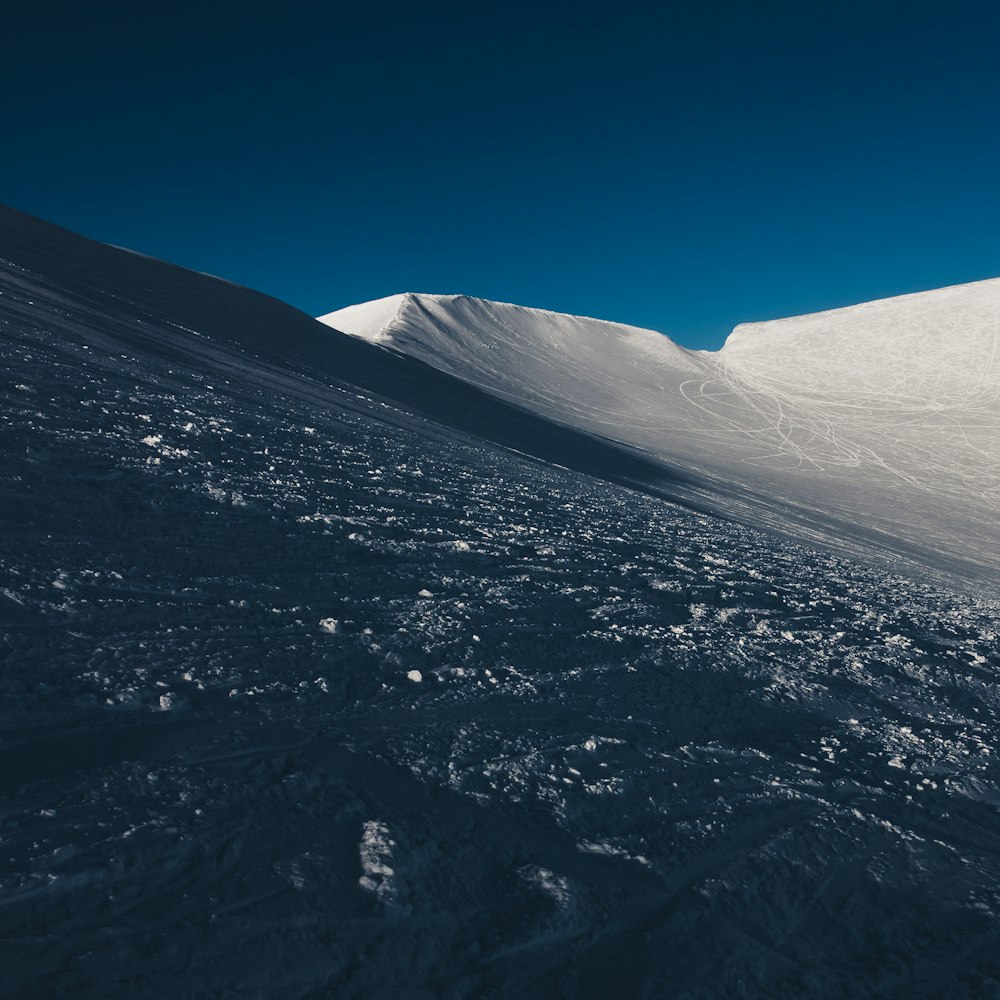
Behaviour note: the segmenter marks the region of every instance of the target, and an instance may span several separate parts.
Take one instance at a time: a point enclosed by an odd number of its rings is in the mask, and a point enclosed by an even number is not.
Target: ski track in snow
[[[987,996],[998,988],[1000,786],[997,605],[520,456],[443,429],[348,384],[313,382],[227,349],[214,356],[185,353],[209,335],[122,303],[100,309],[15,266],[0,277],[0,506],[1,785],[0,946],[7,997],[261,996],[692,997]]]

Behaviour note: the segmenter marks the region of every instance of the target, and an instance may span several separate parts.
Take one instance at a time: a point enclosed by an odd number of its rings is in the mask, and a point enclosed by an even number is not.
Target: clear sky
[[[1000,274],[1000,5],[988,2],[660,2],[354,2],[40,3],[5,12],[0,70],[0,201],[72,229],[264,290],[314,314],[398,291],[460,292],[653,327],[690,347],[716,347],[738,321],[771,318]]]

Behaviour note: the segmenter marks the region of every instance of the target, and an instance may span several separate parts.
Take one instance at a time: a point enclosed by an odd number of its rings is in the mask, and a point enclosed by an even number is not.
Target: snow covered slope
[[[878,301],[822,313],[737,327],[720,354],[728,381],[741,396],[739,431],[759,441],[759,458],[819,472],[860,469],[881,471],[884,479],[933,492],[943,492],[949,503],[981,502],[994,508],[1000,499],[1000,279]],[[731,399],[719,400],[730,411]]]
[[[684,350],[659,333],[630,326],[462,296],[407,294],[349,307],[320,318],[337,329],[415,357],[528,408],[570,424],[655,451],[669,450],[661,435],[668,431],[695,431],[701,419],[691,407],[668,409],[663,405],[688,379],[709,377],[714,367],[703,354]]]
[[[108,247],[0,208],[0,955],[4,1000],[254,997],[668,998],[830,1000],[923,996],[956,1000],[994,995],[1000,978],[1000,756],[996,604],[785,539],[606,481],[655,474],[635,456],[541,419],[411,359],[338,335],[288,306],[244,288]],[[662,476],[656,490],[702,488]]]
[[[1000,545],[995,525],[1000,512],[1000,281],[987,281],[780,321],[739,326],[719,353],[686,351],[661,334],[618,324],[458,296],[402,294],[331,313],[321,321],[379,345],[410,355],[555,421],[623,443],[711,485],[706,502],[713,508],[820,538],[893,551],[974,579],[1000,580]]]

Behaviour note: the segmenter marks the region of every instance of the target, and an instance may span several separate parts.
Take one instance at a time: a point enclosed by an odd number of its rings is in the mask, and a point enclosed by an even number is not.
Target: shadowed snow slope
[[[638,454],[506,402],[411,356],[379,349],[354,337],[337,334],[304,313],[259,292],[136,253],[101,244],[0,205],[0,263],[7,266],[11,286],[21,285],[27,307],[9,296],[3,301],[7,310],[35,323],[43,297],[58,303],[45,314],[57,332],[79,339],[78,324],[72,327],[65,317],[71,303],[102,320],[88,336],[93,344],[150,350],[162,357],[224,364],[236,381],[267,375],[298,394],[320,392],[315,386],[334,380],[337,384],[374,393],[437,425],[426,427],[427,433],[442,433],[444,427],[462,436],[469,434],[607,480],[635,486],[693,504],[705,491],[705,486]]]
[[[625,444],[713,486],[709,506],[822,539],[874,545],[974,579],[997,580],[1000,570],[995,521],[1000,512],[1000,361],[998,343],[1000,281],[987,281],[784,320],[738,326],[719,353],[686,351],[654,331],[461,296],[399,295],[330,313],[322,321],[371,342],[414,357],[550,419]]]

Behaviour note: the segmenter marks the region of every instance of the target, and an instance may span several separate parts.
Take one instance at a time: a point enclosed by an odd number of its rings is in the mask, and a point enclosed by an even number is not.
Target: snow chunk
[[[550,870],[540,867],[531,866],[520,869],[520,873],[528,883],[536,887],[551,898],[559,908],[565,908],[571,904],[572,896],[569,881],[563,876],[557,875]]]
[[[383,902],[392,902],[396,894],[393,881],[394,869],[389,863],[392,859],[392,848],[396,846],[390,835],[386,824],[378,820],[369,820],[364,823],[359,849],[362,874],[358,880],[361,887],[373,893]]]

